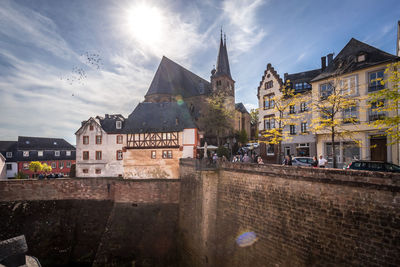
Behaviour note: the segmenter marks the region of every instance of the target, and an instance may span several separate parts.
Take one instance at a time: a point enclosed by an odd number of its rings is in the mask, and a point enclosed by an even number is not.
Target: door
[[[387,144],[386,137],[380,137],[371,137],[370,142],[370,150],[371,160],[374,161],[387,161]]]
[[[291,155],[291,152],[290,147],[285,147],[285,156]]]

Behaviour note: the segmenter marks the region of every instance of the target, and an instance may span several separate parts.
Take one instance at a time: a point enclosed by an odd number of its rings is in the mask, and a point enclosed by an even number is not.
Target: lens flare
[[[236,238],[236,242],[239,247],[245,247],[253,245],[258,239],[255,233],[251,231],[252,232],[245,232],[241,234]]]

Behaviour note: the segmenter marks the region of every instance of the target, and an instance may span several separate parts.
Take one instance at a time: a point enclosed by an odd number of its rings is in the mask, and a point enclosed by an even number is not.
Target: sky
[[[136,1],[114,0],[0,0],[0,140],[17,140],[18,136],[56,137],[65,139],[72,144],[76,143],[74,134],[79,128],[82,121],[94,116],[108,114],[121,114],[127,117],[144,97],[163,55],[169,58],[207,80],[213,67],[216,63],[221,27],[226,34],[228,53],[232,77],[236,82],[236,102],[242,102],[249,109],[258,107],[257,88],[269,62],[282,77],[284,73],[294,73],[319,68],[322,56],[332,52],[337,54],[352,37],[395,55],[396,46],[397,22],[400,18],[400,0],[324,0],[215,0],[144,0]]]

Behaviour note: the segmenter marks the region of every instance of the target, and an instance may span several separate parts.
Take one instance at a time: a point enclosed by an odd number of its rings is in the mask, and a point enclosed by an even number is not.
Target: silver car
[[[295,166],[311,166],[312,162],[313,162],[313,158],[311,157],[293,157],[292,160],[292,165]]]

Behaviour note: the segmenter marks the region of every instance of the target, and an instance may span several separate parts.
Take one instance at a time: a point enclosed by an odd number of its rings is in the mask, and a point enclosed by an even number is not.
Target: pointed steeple
[[[223,75],[227,75],[230,79],[232,79],[230,71],[229,63],[226,45],[226,37],[224,34],[224,39],[223,41],[222,34],[222,28],[221,30],[220,45],[217,60],[215,76]]]

